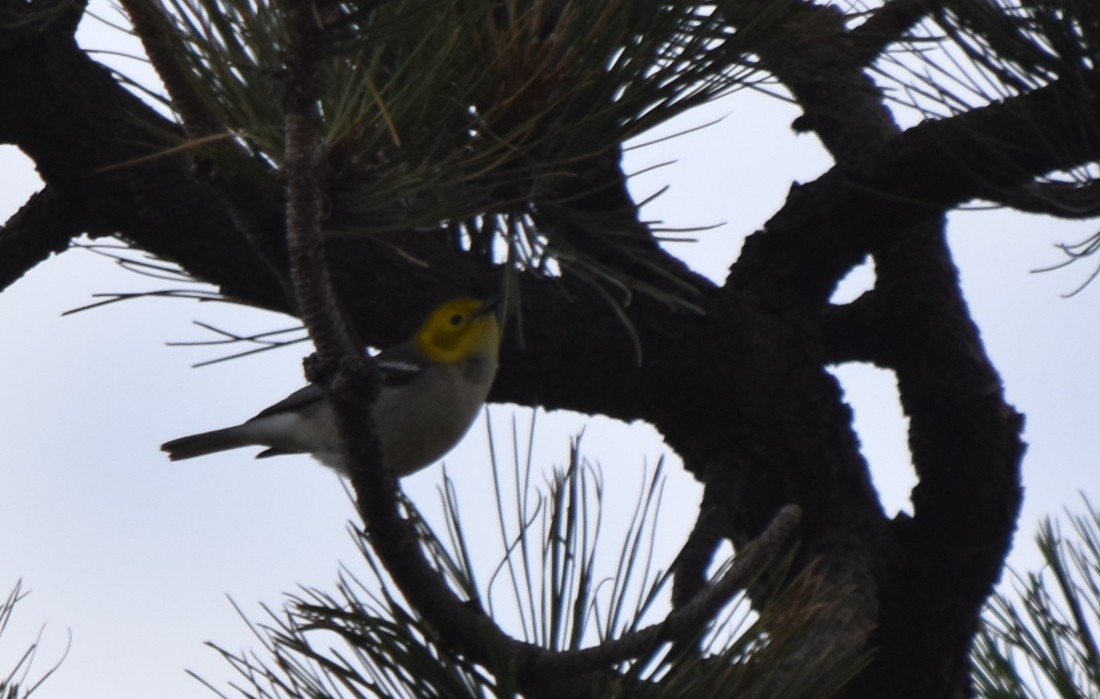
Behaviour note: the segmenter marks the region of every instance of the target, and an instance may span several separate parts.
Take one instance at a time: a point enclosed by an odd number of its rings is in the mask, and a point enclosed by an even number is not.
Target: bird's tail
[[[251,445],[255,443],[246,436],[246,431],[239,426],[231,427],[187,436],[172,440],[161,445],[161,450],[168,453],[170,460],[179,460],[188,459],[235,448]]]

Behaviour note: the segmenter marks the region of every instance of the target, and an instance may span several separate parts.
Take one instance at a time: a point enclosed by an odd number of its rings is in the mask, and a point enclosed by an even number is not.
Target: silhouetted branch
[[[65,251],[73,239],[81,234],[79,215],[70,206],[70,202],[55,189],[48,187],[34,194],[0,229],[0,290],[5,289],[40,262],[53,254]]]
[[[1085,164],[1100,157],[1100,89],[1091,89],[1076,80],[1059,80],[1046,87],[950,118],[918,125],[889,140],[872,153],[845,167],[836,167],[812,183],[794,190],[781,211],[766,224],[766,235],[757,233],[750,236],[726,286],[729,291],[748,291],[757,283],[801,288],[818,302],[828,298],[837,281],[870,252],[903,235],[911,228],[973,198],[993,198],[1000,192],[1028,183],[1044,174]],[[1100,74],[1091,86],[1100,88]]]
[[[944,4],[946,0],[889,0],[869,16],[866,21],[849,32],[849,37],[852,44],[857,62],[865,66],[869,65],[892,44],[903,41],[908,31],[937,8]]]
[[[674,578],[672,596],[673,608],[679,608],[691,602],[706,586],[706,573],[717,549],[723,539],[723,534],[714,509],[704,502],[695,523],[674,564]]]
[[[185,130],[193,138],[200,138],[223,132],[224,126],[195,91],[171,45],[178,40],[172,23],[159,0],[119,0],[129,19],[135,33],[140,39],[146,55],[168,93],[173,108],[180,117]]]

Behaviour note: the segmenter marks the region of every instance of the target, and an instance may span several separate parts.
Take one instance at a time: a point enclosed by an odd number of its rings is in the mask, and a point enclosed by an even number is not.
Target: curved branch
[[[82,233],[80,225],[81,218],[68,199],[54,188],[48,186],[32,196],[0,229],[0,291],[6,288],[35,266],[53,254],[67,250],[71,241]]]
[[[904,559],[891,560],[882,579],[881,620],[875,640],[882,650],[870,672],[862,680],[884,696],[943,696],[948,687],[964,686],[969,668],[968,649],[983,602],[997,580],[1012,537],[1022,497],[1020,468],[1023,452],[1021,416],[1005,402],[1000,379],[983,348],[979,332],[970,317],[940,222],[927,222],[876,254],[876,296],[879,303],[874,334],[897,378],[900,399],[909,421],[909,445],[919,482],[912,492],[914,516],[894,520],[887,531],[888,548],[905,552]],[[938,672],[921,674],[896,669],[907,667],[899,653],[942,658]]]
[[[794,123],[795,130],[813,130],[837,162],[849,162],[874,149],[878,144],[899,130],[892,116],[882,103],[879,89],[863,70],[864,64],[853,50],[845,25],[847,18],[837,7],[803,2],[787,2],[783,19],[776,31],[777,39],[763,45],[760,50],[763,67],[774,74],[789,90],[803,113]],[[724,3],[721,8],[735,25],[750,26],[753,18],[773,4],[773,0],[751,0],[747,2]]]
[[[179,129],[119,84],[109,71],[86,56],[60,22],[38,27],[31,23],[0,26],[0,110],[0,141],[15,144],[33,160],[46,185],[62,192],[80,207],[78,227],[99,235],[116,234],[161,258],[178,262],[195,277],[220,284],[226,297],[241,297],[260,307],[285,311],[291,306],[282,273],[263,260],[285,258],[282,196],[238,197],[238,208],[258,220],[263,219],[271,232],[262,245],[250,244],[228,210],[224,198],[193,178],[189,158],[164,153],[181,138]],[[13,16],[31,16],[33,10],[24,3],[11,2]]]
[[[864,23],[849,31],[848,35],[854,54],[854,60],[863,66],[870,66],[890,45],[903,40],[907,32],[929,15],[945,4],[946,0],[889,0],[880,7],[873,11]]]
[[[174,30],[159,0],[120,0],[120,4],[129,18],[135,33],[140,39],[146,54],[171,99],[173,109],[179,114],[184,128],[193,139],[224,132],[223,126],[195,91],[177,57],[169,46],[174,41]]]
[[[881,367],[890,367],[890,358],[883,346],[880,327],[883,311],[880,295],[871,289],[850,303],[839,305],[831,304],[823,310],[820,317],[821,323],[824,361],[829,364],[839,364],[851,362],[865,362]]]
[[[695,524],[673,565],[674,577],[672,595],[672,604],[674,608],[683,607],[696,598],[706,585],[706,572],[718,547],[724,539],[720,522],[716,515],[714,506],[704,501],[701,505],[700,511]]]
[[[767,223],[764,230],[749,237],[728,281],[727,290],[772,295],[792,292],[813,306],[825,303],[839,279],[865,256],[899,237],[913,224],[938,218],[942,212],[974,198],[996,198],[997,193],[1026,183],[1043,174],[1086,164],[1100,158],[1100,74],[1092,74],[1088,84],[1062,79],[1036,91],[944,120],[923,123],[891,139],[874,152],[845,167],[835,167],[819,179],[794,191],[781,211]]]
[[[398,512],[397,481],[391,469],[385,464],[370,408],[377,398],[380,382],[376,364],[357,350],[340,315],[328,268],[321,230],[320,143],[317,125],[319,119],[320,63],[324,38],[315,3],[307,1],[292,9],[294,34],[288,59],[288,90],[286,128],[287,174],[287,235],[292,277],[302,317],[319,354],[310,367],[311,378],[325,387],[344,446],[359,513],[367,527],[370,542],[405,597],[450,646],[479,663],[488,663],[502,650],[532,652],[507,636],[490,618],[464,605],[438,572],[431,567],[418,544],[412,523]],[[338,365],[340,370],[331,382],[325,374]]]

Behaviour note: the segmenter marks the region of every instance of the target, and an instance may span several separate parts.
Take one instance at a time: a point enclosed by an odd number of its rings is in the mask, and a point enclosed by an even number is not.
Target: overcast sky
[[[91,253],[76,250],[47,261],[0,295],[0,377],[0,513],[0,593],[22,579],[32,593],[17,609],[12,627],[0,639],[0,676],[44,627],[36,670],[45,670],[69,648],[67,660],[36,696],[190,697],[210,694],[183,671],[190,668],[222,688],[231,671],[203,642],[210,639],[232,650],[257,647],[226,597],[258,620],[261,602],[275,607],[300,584],[331,589],[340,561],[355,567],[358,557],[345,527],[353,512],[338,477],[301,456],[255,462],[247,449],[171,465],[156,447],[168,438],[238,422],[300,386],[304,345],[199,369],[189,367],[224,352],[216,348],[169,348],[165,342],[210,339],[194,320],[245,332],[278,329],[291,323],[275,315],[179,300],[136,300],[62,318],[60,313],[89,303],[92,294],[173,287],[130,273]],[[1080,510],[1079,490],[1097,498],[1095,419],[1100,386],[1098,334],[1092,323],[1100,300],[1100,286],[1064,299],[1091,271],[1091,260],[1051,274],[1031,271],[1062,260],[1053,244],[1081,240],[1098,224],[1072,224],[1000,211],[973,211],[951,216],[951,239],[969,302],[1012,402],[1027,415],[1026,504],[1011,562],[1020,570],[1037,565],[1032,538],[1038,519],[1067,505]],[[809,181],[829,166],[814,138],[792,136],[788,126],[798,111],[776,100],[746,91],[688,116],[666,133],[722,119],[718,124],[628,154],[632,172],[673,159],[676,163],[636,178],[631,185],[641,199],[670,183],[673,189],[645,208],[644,216],[677,227],[725,224],[673,249],[701,271],[720,280],[746,236],[778,209],[792,181]],[[662,532],[667,561],[692,522],[700,491],[648,427],[560,414],[538,415],[535,437],[536,468],[546,470],[566,463],[569,436],[584,428],[583,450],[624,502],[661,457],[669,457]],[[837,369],[857,416],[857,427],[888,510],[906,509],[913,477],[904,446],[904,427],[890,375],[865,366]],[[467,513],[487,512],[486,428],[481,422],[446,460]],[[11,147],[0,148],[0,218],[7,218],[39,185],[30,163]],[[424,510],[435,510],[443,469],[434,466],[403,482]],[[81,34],[86,47],[132,50],[118,36],[87,20]],[[511,409],[493,408],[496,447],[511,453]],[[514,413],[525,436],[533,411]],[[843,293],[854,294],[868,275],[857,276]],[[131,73],[135,63],[115,63]]]

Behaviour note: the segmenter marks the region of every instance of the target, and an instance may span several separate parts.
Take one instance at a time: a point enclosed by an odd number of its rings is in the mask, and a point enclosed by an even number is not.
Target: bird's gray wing
[[[401,347],[395,347],[382,352],[375,358],[382,373],[383,384],[387,386],[399,386],[409,383],[423,372],[426,367],[424,359],[412,351]],[[276,403],[266,408],[253,417],[250,421],[280,413],[296,411],[324,400],[323,391],[313,383],[298,390]]]
[[[256,415],[249,421],[279,413],[296,411],[302,408],[319,402],[324,399],[321,389],[313,383],[296,391],[280,401],[266,408]]]
[[[404,346],[398,346],[381,351],[375,358],[382,375],[383,386],[392,387],[405,385],[411,382],[421,375],[427,367],[428,363],[421,355]]]

